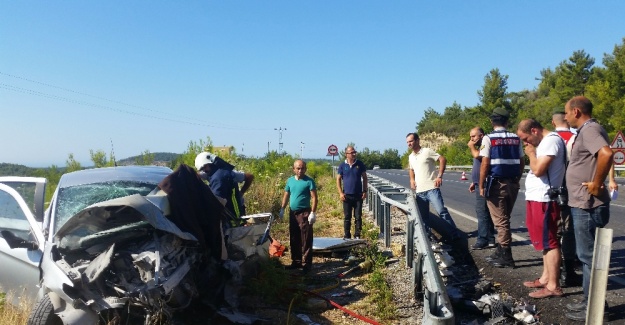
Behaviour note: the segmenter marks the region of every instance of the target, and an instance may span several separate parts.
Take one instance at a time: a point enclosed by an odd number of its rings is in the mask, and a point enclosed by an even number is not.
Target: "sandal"
[[[541,288],[545,287],[546,284],[541,283],[539,280],[539,278],[536,279],[532,281],[527,281],[523,282],[523,285],[528,288]]]

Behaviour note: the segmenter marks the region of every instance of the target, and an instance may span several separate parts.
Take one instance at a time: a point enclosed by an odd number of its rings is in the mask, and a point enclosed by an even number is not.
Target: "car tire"
[[[42,299],[37,302],[30,315],[27,322],[27,325],[63,325],[61,318],[54,313],[54,308],[49,296],[46,294]]]

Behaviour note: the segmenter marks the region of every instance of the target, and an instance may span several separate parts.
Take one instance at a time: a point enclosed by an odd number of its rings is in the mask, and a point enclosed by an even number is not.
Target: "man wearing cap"
[[[252,174],[242,172],[234,170],[234,166],[228,163],[219,157],[208,152],[202,152],[196,156],[195,165],[201,177],[209,182],[209,186],[215,195],[225,200],[226,202],[225,206],[231,214],[231,226],[237,226],[240,222],[240,217],[246,214],[244,204],[243,195],[249,188],[254,178]],[[244,183],[240,189],[239,183]]]
[[[561,207],[559,233],[559,237],[561,237],[561,253],[563,260],[561,272],[562,285],[565,287],[580,286],[582,283],[582,277],[575,272],[576,257],[575,248],[575,239],[573,227],[570,207],[567,205]],[[551,123],[557,133],[565,142],[567,149],[567,165],[570,154],[571,146],[574,140],[575,135],[570,129],[569,125],[564,118],[565,114],[563,107],[554,108]]]
[[[591,269],[596,229],[605,227],[609,221],[610,215],[610,196],[604,182],[612,166],[613,152],[606,131],[592,116],[593,105],[587,97],[577,96],[569,100],[565,106],[565,120],[573,127],[577,129],[577,135],[572,149],[568,167],[566,173],[566,179],[576,242],[576,253],[583,265],[583,287],[584,299],[578,303],[572,303],[565,305],[571,312],[564,314],[569,319],[579,321],[585,321],[588,303]]]
[[[520,187],[519,183],[524,167],[524,162],[522,158],[524,154],[523,147],[520,139],[517,135],[506,130],[510,114],[505,108],[495,108],[490,118],[494,130],[483,138],[478,158],[482,160],[479,183],[480,195],[486,198],[488,207],[496,229],[499,245],[494,253],[487,258],[492,265],[498,267],[515,267],[511,251],[511,243],[512,239],[510,227],[510,218]]]

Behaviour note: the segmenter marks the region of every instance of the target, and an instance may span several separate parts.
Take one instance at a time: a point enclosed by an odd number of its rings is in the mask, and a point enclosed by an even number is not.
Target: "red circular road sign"
[[[615,151],[613,156],[613,160],[616,165],[623,165],[625,162],[625,155],[624,151],[620,150],[616,150],[618,151]]]
[[[328,155],[332,155],[333,156],[338,155],[338,148],[337,146],[332,144],[328,148]]]

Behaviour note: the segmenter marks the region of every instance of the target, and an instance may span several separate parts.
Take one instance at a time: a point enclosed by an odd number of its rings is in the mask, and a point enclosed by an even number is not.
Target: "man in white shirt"
[[[543,298],[564,295],[560,286],[560,265],[561,261],[560,246],[558,235],[558,222],[560,218],[560,204],[566,205],[566,202],[558,202],[559,194],[562,189],[566,163],[566,146],[563,139],[557,133],[544,129],[540,123],[533,119],[525,119],[518,124],[517,135],[525,144],[525,153],[529,160],[530,171],[527,175],[525,183],[526,211],[526,222],[531,242],[535,249],[543,252],[543,271],[540,277],[534,280],[523,282],[525,287],[540,289],[528,294],[533,298]]]

